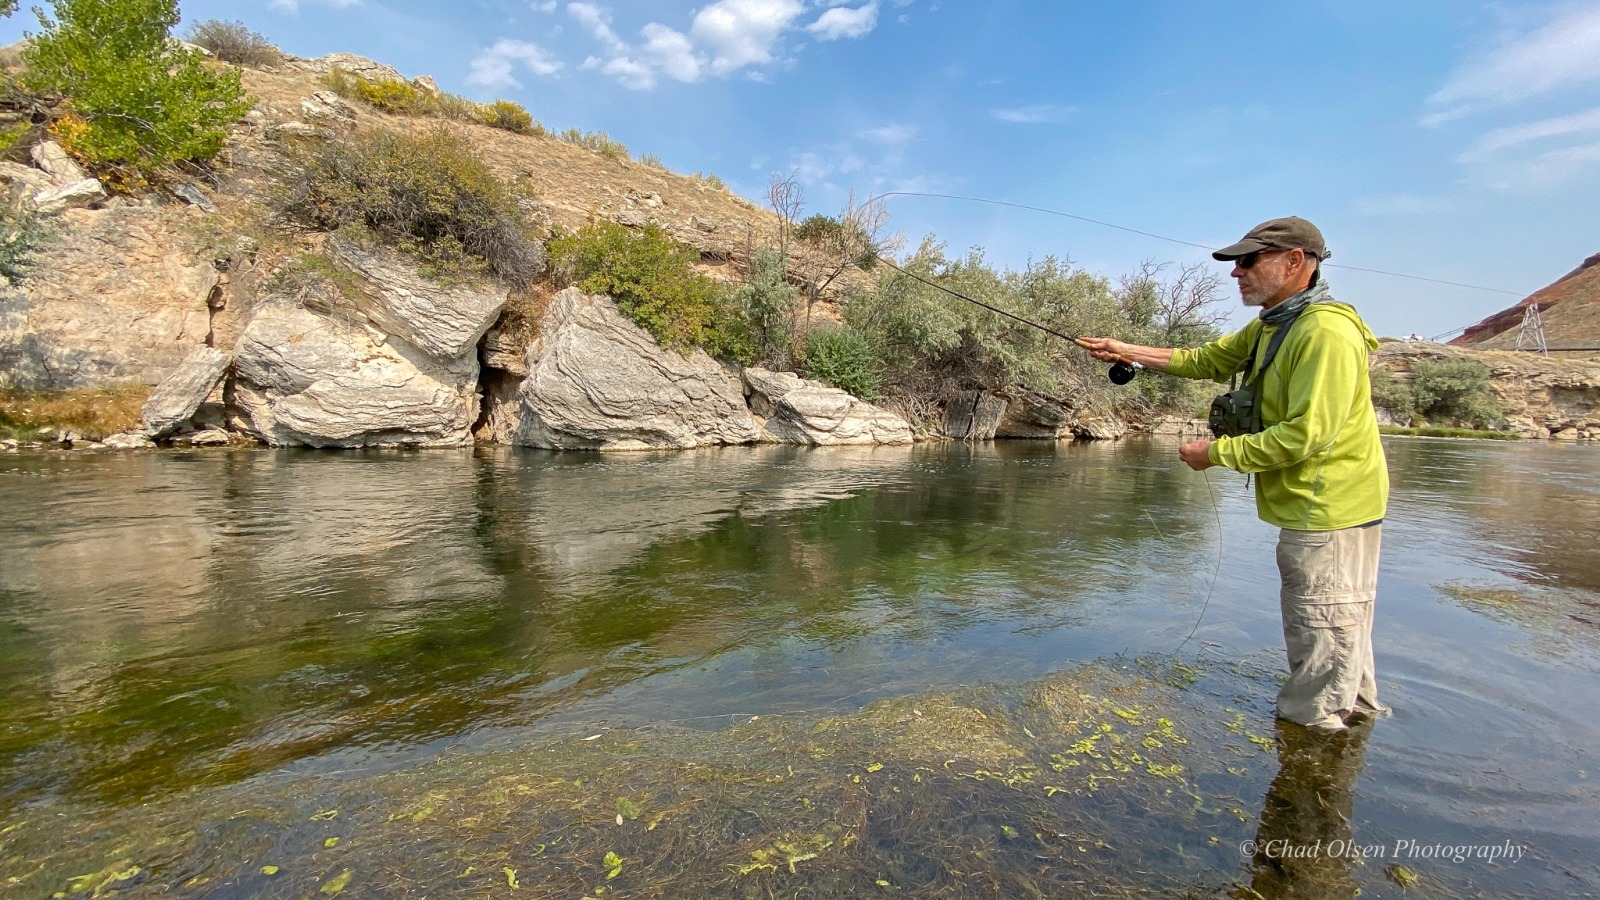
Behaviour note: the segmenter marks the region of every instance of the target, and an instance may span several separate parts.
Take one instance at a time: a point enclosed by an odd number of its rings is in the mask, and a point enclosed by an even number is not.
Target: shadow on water
[[[818,450],[764,448],[620,456],[501,451],[336,454],[234,451],[112,456],[15,456],[1,462],[0,574],[0,879],[32,896],[117,890],[223,896],[496,892],[516,886],[534,896],[848,895],[892,889],[918,896],[1216,895],[1243,896],[1532,895],[1596,887],[1596,728],[1548,693],[1553,682],[1580,694],[1597,686],[1586,632],[1550,654],[1551,617],[1493,616],[1448,590],[1558,590],[1582,606],[1600,579],[1592,546],[1571,537],[1597,525],[1597,455],[1447,442],[1391,441],[1396,497],[1386,537],[1379,633],[1380,678],[1399,712],[1375,733],[1313,746],[1270,723],[1280,656],[1269,539],[1237,479],[1202,480],[1172,463],[1170,446],[1129,440],[1115,445],[997,444]],[[1506,840],[1532,849],[1517,866],[1398,856],[1403,841],[1484,845]],[[1293,846],[1320,839],[1369,856],[1240,853],[1247,839]],[[1213,592],[1188,664],[1171,658]],[[1222,580],[1213,586],[1219,516],[1228,539]]]

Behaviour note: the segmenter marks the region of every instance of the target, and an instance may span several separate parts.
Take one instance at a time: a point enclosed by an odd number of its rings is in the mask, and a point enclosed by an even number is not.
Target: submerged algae
[[[836,716],[755,716],[717,732],[690,731],[668,725],[536,741],[512,752],[445,755],[406,771],[337,782],[312,776],[264,778],[225,788],[206,788],[127,812],[115,827],[85,812],[48,825],[26,820],[0,856],[0,881],[37,893],[87,897],[100,879],[71,881],[89,858],[148,873],[123,895],[290,896],[357,890],[364,896],[516,891],[527,896],[763,896],[801,892],[843,896],[885,888],[921,895],[1135,895],[1154,889],[1221,888],[1238,861],[1225,850],[1243,831],[1229,807],[1242,779],[1230,774],[1262,756],[1206,720],[1165,675],[1106,664],[1087,666],[1020,687],[989,687],[897,698]],[[1235,782],[1225,794],[1206,794],[1194,779]]]

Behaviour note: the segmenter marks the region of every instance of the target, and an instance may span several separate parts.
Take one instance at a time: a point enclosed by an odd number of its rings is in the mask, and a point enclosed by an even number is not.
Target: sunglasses
[[[1248,270],[1252,268],[1260,261],[1264,254],[1271,254],[1292,252],[1292,249],[1270,248],[1252,252],[1236,259],[1235,263],[1239,268]]]

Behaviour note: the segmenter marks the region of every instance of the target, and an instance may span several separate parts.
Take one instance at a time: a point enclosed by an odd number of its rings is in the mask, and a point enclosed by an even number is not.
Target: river
[[[1394,489],[1385,535],[1376,638],[1381,696],[1396,713],[1329,750],[1271,723],[1282,653],[1272,529],[1258,521],[1242,475],[1180,467],[1172,444],[1138,438],[1112,444],[1009,443],[857,449],[739,448],[663,454],[583,455],[492,448],[420,452],[197,451],[0,455],[0,893],[10,896],[492,895],[693,896],[691,884],[734,884],[728,896],[993,895],[1172,892],[1243,896],[1538,895],[1600,892],[1600,451],[1583,447],[1409,439],[1386,441]],[[1190,731],[1168,787],[1034,790],[1028,755],[1076,767],[1064,743],[1051,756],[1034,707],[1063,688],[1089,706],[1051,720],[1064,729],[1109,708],[1106,726],[1141,726],[1146,746],[1179,752],[1153,709]],[[741,773],[743,823],[689,787],[712,761],[732,772],[800,740],[811,750],[773,765],[771,790]],[[937,708],[1006,725],[890,746],[871,742]],[[482,785],[506,784],[542,752],[565,793],[487,807]],[[805,823],[782,826],[761,799],[805,776]],[[1239,845],[1277,841],[1279,849],[1321,840],[1313,865]],[[1306,792],[1341,810],[1330,832],[1299,804]],[[1007,771],[983,761],[979,740],[1004,741]],[[909,793],[938,819],[894,818]],[[616,788],[590,804],[582,784],[611,777]],[[1123,759],[1081,752],[1111,778]]]

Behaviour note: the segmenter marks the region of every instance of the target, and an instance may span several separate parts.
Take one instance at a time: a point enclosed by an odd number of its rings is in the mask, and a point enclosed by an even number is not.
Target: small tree
[[[0,0],[0,17],[8,16],[16,11],[18,4],[18,0]]]
[[[801,264],[804,287],[804,332],[809,333],[813,309],[824,294],[842,275],[851,270],[867,271],[874,267],[880,255],[889,251],[883,233],[889,218],[887,210],[878,199],[857,206],[853,192],[838,219],[815,214],[796,226],[793,236],[806,246],[807,253],[796,255]]]
[[[69,151],[95,168],[122,175],[120,187],[137,187],[158,170],[175,163],[208,161],[223,149],[228,126],[250,108],[237,70],[216,71],[206,68],[202,53],[182,49],[172,42],[170,32],[179,19],[176,0],[55,0],[56,22],[37,12],[43,31],[24,52],[29,87],[62,92],[72,111],[53,131]]]

